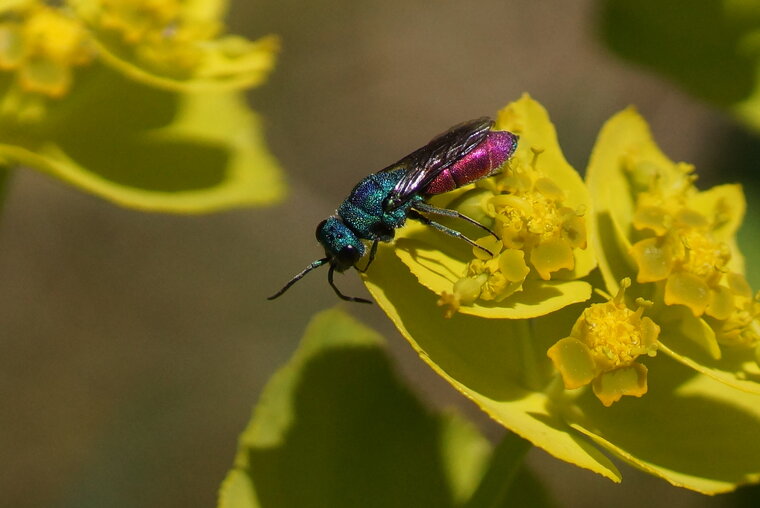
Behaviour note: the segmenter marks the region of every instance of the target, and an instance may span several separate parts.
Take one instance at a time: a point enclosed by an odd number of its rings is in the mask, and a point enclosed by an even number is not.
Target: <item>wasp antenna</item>
[[[329,261],[329,257],[327,257],[313,261],[309,266],[308,266],[303,270],[291,279],[286,285],[275,294],[267,298],[269,300],[273,300],[279,297],[283,294],[293,285],[311,271],[321,266]]]
[[[334,283],[333,278],[335,267],[334,265],[331,265],[328,272],[328,281],[330,285],[333,289],[338,297],[344,300],[359,303],[363,303],[370,304],[373,303],[369,300],[357,297],[350,297],[343,294],[340,291]]]

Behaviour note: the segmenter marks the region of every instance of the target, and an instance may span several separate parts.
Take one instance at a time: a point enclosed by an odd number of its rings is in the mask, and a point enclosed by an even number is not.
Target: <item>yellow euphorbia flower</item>
[[[647,390],[647,368],[635,360],[642,355],[655,356],[660,327],[647,317],[642,317],[643,310],[652,303],[639,300],[637,311],[630,310],[625,303],[625,291],[631,284],[630,279],[624,279],[616,296],[605,303],[593,304],[584,310],[573,327],[570,336],[560,340],[547,351],[548,355],[562,376],[565,388],[574,389],[592,383],[594,393],[605,406],[609,406],[624,395],[643,396]]]
[[[760,351],[760,305],[744,276],[743,258],[736,244],[735,236],[743,217],[745,206],[743,193],[739,185],[723,185],[704,191],[697,190],[693,165],[670,161],[655,145],[646,123],[630,108],[613,117],[603,128],[593,152],[587,175],[590,190],[595,197],[595,224],[601,234],[594,236],[602,273],[609,291],[616,291],[617,281],[625,277],[635,278],[638,283],[637,294],[651,300],[654,304],[650,314],[662,327],[660,349],[683,363],[724,383],[755,393],[760,393],[760,368],[754,358],[756,351]]]
[[[86,23],[93,35],[94,43],[103,59],[123,72],[149,85],[173,90],[235,88],[255,86],[263,81],[272,69],[279,46],[279,38],[267,36],[255,41],[224,33],[224,26],[220,19],[224,7],[221,3],[183,0],[70,0],[76,11]]]
[[[480,249],[473,248],[474,259],[468,263],[466,276],[454,282],[453,293],[443,292],[437,304],[445,307],[445,317],[451,317],[463,305],[470,305],[477,299],[500,302],[507,298],[514,293],[522,290],[522,285],[530,271],[525,261],[525,256],[523,250],[508,248],[504,248],[502,241],[490,236],[479,239],[477,243],[492,252],[494,256],[490,256]]]
[[[437,238],[417,226],[409,226],[398,234],[398,255],[423,284],[437,294],[447,317],[457,312],[488,317],[516,319],[540,316],[571,304],[587,300],[591,294],[591,285],[579,280],[595,268],[595,257],[587,245],[586,216],[591,208],[591,200],[578,174],[564,159],[546,110],[526,95],[499,113],[495,128],[520,134],[518,149],[499,174],[438,198],[437,202],[448,200],[445,206],[456,208],[493,229],[499,238],[484,238],[478,241],[494,254],[493,258],[475,248],[469,256],[460,256],[448,240]]]
[[[36,93],[55,98],[61,97],[67,93],[71,87],[73,79],[73,68],[90,63],[93,59],[93,49],[88,43],[88,35],[82,23],[65,10],[51,7],[40,1],[28,1],[0,13],[0,70],[15,73],[17,85],[25,92]]]
[[[733,490],[739,485],[760,481],[760,444],[753,438],[760,430],[760,369],[755,360],[760,351],[750,347],[758,333],[756,302],[743,275],[743,263],[734,238],[745,206],[739,186],[726,185],[702,192],[695,190],[689,166],[674,164],[657,150],[643,120],[631,109],[615,116],[602,128],[587,171],[588,189],[575,187],[577,175],[562,158],[546,113],[526,96],[501,113],[499,126],[520,134],[520,148],[502,175],[437,198],[437,205],[454,207],[504,236],[477,241],[495,255],[462,246],[421,225],[409,224],[398,233],[396,245],[380,245],[373,267],[362,276],[375,299],[420,356],[432,369],[502,425],[561,459],[619,482],[620,473],[602,450],[676,485],[711,494]],[[592,285],[601,281],[613,298],[584,307]],[[591,272],[597,257],[602,278]],[[545,264],[538,246],[548,245]],[[450,318],[441,316],[441,304]]]
[[[218,21],[188,18],[183,11],[181,0],[99,0],[99,7],[94,25],[100,30],[118,38],[121,42],[132,47],[136,58],[155,70],[171,75],[190,76],[192,72],[202,61],[204,51],[203,44],[216,36],[222,26]]]
[[[704,203],[695,201],[701,195],[694,185],[693,166],[677,163],[666,177],[658,171],[652,174],[650,182],[637,194],[632,224],[643,238],[632,245],[630,252],[638,267],[637,281],[641,283],[652,282],[664,283],[664,304],[669,305],[684,305],[697,317],[708,316],[717,322],[714,327],[725,331],[718,335],[719,342],[755,347],[760,340],[755,319],[760,313],[760,305],[752,296],[750,288],[742,274],[731,271],[730,264],[732,253],[728,242],[715,234],[728,219],[725,215],[731,211],[725,196],[714,202],[712,208],[700,208]],[[627,160],[628,171],[637,172],[640,163],[633,154]]]
[[[279,168],[265,147],[258,118],[248,107],[240,90],[261,83],[273,67],[278,39],[269,36],[253,42],[224,32],[223,14],[227,3],[214,0],[69,0],[49,3],[41,0],[10,0],[0,3],[0,157],[5,168],[30,167],[119,204],[145,210],[181,213],[198,213],[238,206],[262,205],[277,199],[284,192]]]

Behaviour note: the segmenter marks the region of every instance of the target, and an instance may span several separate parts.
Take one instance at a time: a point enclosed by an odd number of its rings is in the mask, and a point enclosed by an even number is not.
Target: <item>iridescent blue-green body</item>
[[[372,263],[379,242],[387,242],[393,239],[396,231],[411,217],[442,232],[470,243],[473,247],[488,251],[461,233],[431,219],[430,215],[463,219],[495,236],[493,231],[455,210],[436,208],[425,201],[427,197],[446,192],[496,173],[517,149],[518,136],[506,131],[492,131],[493,122],[486,117],[455,126],[435,138],[431,142],[392,165],[361,180],[337,209],[337,213],[317,225],[316,238],[325,250],[325,257],[314,261],[269,299],[277,298],[308,272],[325,264],[329,264],[328,281],[338,296],[345,300],[370,303],[366,300],[344,296],[333,283],[333,274],[355,266],[367,253],[366,241],[372,243],[364,270]]]
[[[346,200],[339,206],[336,217],[331,217],[321,224],[316,233],[317,239],[325,248],[328,254],[336,258],[348,246],[353,246],[357,260],[364,256],[366,252],[365,246],[360,240],[388,242],[393,239],[395,230],[403,226],[407,219],[409,211],[416,202],[424,200],[421,195],[414,196],[408,201],[393,210],[385,210],[384,203],[392,190],[406,173],[404,169],[375,173],[365,178],[356,185]],[[337,271],[341,271],[355,264],[351,263],[347,266],[336,266]]]

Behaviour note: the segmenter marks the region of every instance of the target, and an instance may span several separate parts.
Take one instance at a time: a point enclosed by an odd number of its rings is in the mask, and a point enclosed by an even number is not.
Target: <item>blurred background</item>
[[[606,50],[597,37],[595,1],[481,0],[477,1],[236,0],[228,19],[231,31],[254,37],[272,32],[281,35],[284,49],[273,77],[249,96],[253,107],[263,115],[270,145],[287,173],[291,193],[279,206],[194,217],[146,214],[117,207],[32,171],[18,171],[10,185],[0,228],[0,455],[0,505],[21,507],[214,507],[219,484],[232,463],[237,439],[266,380],[291,355],[312,313],[337,304],[323,274],[309,276],[276,303],[264,300],[310,261],[322,255],[313,235],[316,224],[332,212],[360,178],[391,163],[457,122],[494,113],[526,90],[549,110],[570,163],[581,171],[603,121],[633,103],[651,124],[655,138],[671,158],[696,163],[701,185],[742,180],[751,197],[757,184],[753,179],[760,143],[721,113],[681,91],[666,80],[625,63]],[[750,493],[709,498],[683,491],[623,466],[622,487],[533,450],[528,460],[563,506],[753,506]],[[485,433],[496,440],[501,430],[424,366],[376,306],[343,305],[386,336],[403,377],[434,407],[455,406],[478,422]],[[349,272],[338,281],[346,294],[364,295],[357,276]],[[750,197],[748,227],[757,222],[758,206]]]

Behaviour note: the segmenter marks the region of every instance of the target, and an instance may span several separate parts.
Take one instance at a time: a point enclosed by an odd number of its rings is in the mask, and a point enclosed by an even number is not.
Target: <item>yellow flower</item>
[[[249,87],[261,83],[273,68],[276,54],[279,49],[278,37],[267,36],[255,41],[224,33],[224,26],[220,19],[223,9],[222,4],[184,0],[70,0],[77,13],[94,35],[94,43],[104,61],[124,73],[149,85],[174,90],[194,90]]]
[[[494,256],[490,256],[480,249],[473,248],[474,259],[468,263],[466,275],[453,283],[453,293],[443,292],[438,302],[439,305],[446,307],[445,316],[450,317],[459,310],[461,305],[471,305],[476,299],[499,302],[517,292],[522,290],[523,283],[530,270],[525,261],[523,251],[518,249],[504,248],[503,242],[491,236],[478,239],[477,243],[492,252]]]
[[[560,340],[549,349],[547,354],[561,375],[566,389],[574,389],[592,383],[594,393],[605,406],[609,406],[624,395],[643,396],[647,390],[647,368],[635,360],[643,354],[655,356],[660,327],[647,317],[642,317],[643,309],[652,302],[639,301],[637,311],[630,310],[624,301],[625,291],[632,284],[629,278],[621,282],[620,289],[615,297],[605,303],[593,304],[584,310],[573,327],[570,336]]]
[[[695,317],[708,316],[716,322],[714,328],[723,330],[717,337],[721,342],[754,347],[758,341],[758,335],[754,333],[755,319],[760,313],[760,305],[752,298],[751,291],[743,275],[731,271],[730,264],[732,253],[728,242],[718,236],[726,220],[725,214],[730,209],[724,197],[713,202],[711,207],[703,208],[704,201],[699,201],[700,193],[693,184],[692,165],[676,164],[671,171],[654,169],[649,182],[637,195],[632,224],[643,238],[632,245],[630,251],[638,267],[637,281],[641,283],[654,282],[664,283],[664,304],[669,305],[682,305],[688,307]],[[651,164],[641,171],[641,161],[629,154],[626,166],[631,173],[652,171]],[[640,175],[633,175],[632,179],[640,179]]]
[[[760,481],[760,447],[753,438],[760,428],[760,369],[754,359],[760,350],[734,346],[721,357],[721,344],[753,342],[758,334],[754,298],[742,275],[742,258],[733,239],[745,205],[739,187],[730,185],[695,193],[687,165],[676,166],[656,149],[642,119],[630,110],[613,117],[602,129],[587,172],[592,203],[578,198],[571,172],[557,171],[566,164],[548,131],[550,124],[533,102],[525,97],[503,112],[499,127],[519,132],[521,146],[509,169],[523,168],[438,198],[437,206],[453,206],[496,231],[498,220],[514,223],[521,233],[498,245],[494,237],[478,240],[496,256],[468,248],[420,225],[409,224],[399,232],[396,245],[380,245],[373,267],[362,277],[374,298],[419,355],[432,369],[506,428],[561,459],[619,482],[621,475],[605,451],[676,485],[711,494],[729,491],[741,484]],[[574,269],[544,270],[551,279],[543,280],[532,257],[541,235],[532,236],[527,207],[535,207],[537,218],[562,217],[567,207],[578,220],[567,220],[562,229],[546,228],[554,240],[572,247]],[[713,290],[700,317],[682,303],[665,304],[666,280],[679,273],[697,277]],[[590,271],[597,255],[606,290],[615,297],[585,308],[567,303],[600,278]],[[647,239],[662,251],[648,254],[654,281],[631,283],[641,273],[632,246]],[[500,263],[509,249],[523,254],[520,262]],[[498,218],[492,200],[512,200]],[[524,277],[517,291],[509,286]],[[442,319],[441,303],[451,319]],[[547,175],[555,185],[540,180]],[[581,249],[583,237],[590,247]]]
[[[448,194],[437,197],[435,203],[445,207],[455,208],[493,229],[499,238],[484,238],[477,241],[494,254],[493,258],[474,248],[469,256],[459,256],[449,240],[414,225],[408,226],[397,235],[398,255],[423,284],[437,294],[447,317],[457,312],[486,317],[516,319],[540,316],[571,304],[587,300],[591,294],[591,285],[581,280],[596,264],[593,253],[587,247],[586,216],[591,208],[590,198],[577,172],[565,161],[546,111],[536,102],[526,95],[499,113],[495,129],[511,131],[521,136],[516,153],[499,174]]]
[[[181,0],[100,0],[95,26],[104,32],[108,32],[119,39],[122,43],[133,48],[136,58],[150,67],[168,74],[186,77],[199,65],[203,57],[203,43],[216,36],[222,25],[218,22],[187,18],[184,14]]]
[[[83,24],[64,9],[50,7],[39,1],[32,1],[3,12],[0,24],[0,70],[15,73],[17,85],[24,91],[56,98],[61,97],[67,93],[71,87],[73,79],[73,68],[91,63],[94,54],[88,42],[88,37]]]
[[[686,365],[723,383],[753,393],[760,393],[760,367],[755,360],[755,352],[760,350],[760,305],[744,277],[744,263],[735,238],[745,210],[745,200],[740,185],[722,185],[701,192],[694,184],[696,178],[692,165],[670,161],[657,147],[645,122],[634,110],[629,109],[614,116],[602,129],[593,152],[587,173],[588,184],[595,199],[595,227],[600,233],[593,237],[601,271],[609,292],[615,291],[618,281],[628,276],[637,280],[637,294],[654,302],[650,315],[662,326],[659,349]]]
[[[284,193],[279,166],[266,149],[259,119],[249,108],[240,89],[260,83],[273,66],[277,40],[268,37],[254,43],[232,35],[219,35],[226,3],[213,0],[67,0],[59,3],[39,0],[0,1],[0,125],[4,134],[0,144],[0,157],[6,167],[31,167],[121,205],[147,210],[194,214],[236,206],[258,206],[274,201]]]

